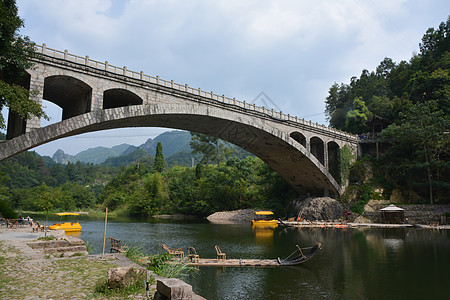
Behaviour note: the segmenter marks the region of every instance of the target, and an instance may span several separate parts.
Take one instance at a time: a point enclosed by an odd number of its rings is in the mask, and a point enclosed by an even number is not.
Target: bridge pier
[[[44,83],[45,79],[44,76],[38,76],[40,70],[31,69],[33,70],[29,70],[30,76],[31,74],[30,81],[30,99],[42,106],[42,102],[43,98],[45,84]],[[32,118],[26,121],[26,131],[27,133],[41,127],[40,118],[32,116]]]

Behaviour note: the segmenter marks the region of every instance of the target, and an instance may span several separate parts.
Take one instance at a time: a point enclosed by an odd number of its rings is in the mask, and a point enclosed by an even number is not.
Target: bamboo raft
[[[321,244],[317,242],[313,247],[303,248],[303,250],[310,249],[308,253],[304,255],[301,248],[297,245],[297,250],[284,260],[279,258],[275,259],[221,259],[199,258],[195,260],[191,260],[187,263],[192,266],[197,266],[199,267],[204,266],[227,267],[266,267],[287,266],[291,266],[300,264],[305,262],[311,259],[317,252],[320,248]],[[297,253],[297,255],[293,258],[289,258],[292,256]]]

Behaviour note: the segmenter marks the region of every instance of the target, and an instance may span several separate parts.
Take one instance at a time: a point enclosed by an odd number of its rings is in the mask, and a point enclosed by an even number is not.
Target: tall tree
[[[160,173],[163,172],[164,168],[165,162],[163,154],[163,150],[161,142],[158,142],[157,144],[155,158],[154,165],[154,169],[158,172]]]
[[[190,145],[193,150],[192,153],[198,153],[203,155],[201,163],[206,164],[213,162],[215,162],[219,168],[221,163],[227,156],[233,153],[233,150],[226,146],[223,141],[218,138],[209,136],[204,134],[195,133],[191,132],[192,138]]]
[[[448,137],[447,137],[450,126],[450,117],[438,108],[437,101],[430,101],[423,103],[419,103],[411,107],[409,111],[401,114],[402,118],[401,122],[390,126],[382,132],[383,137],[393,144],[388,157],[392,160],[386,164],[390,170],[400,169],[402,174],[408,174],[415,185],[423,185],[424,181],[428,186],[428,192],[430,204],[433,204],[434,198],[433,192],[436,187],[448,191],[450,187],[448,180],[450,173],[450,167],[448,161],[450,153],[450,146]]]
[[[24,22],[18,15],[18,11],[15,0],[0,0],[0,111],[3,107],[7,107],[13,112],[18,114],[23,118],[29,118],[33,115],[39,117],[46,117],[40,105],[29,99],[29,90],[20,85],[25,85],[23,81],[27,69],[32,66],[29,58],[36,56],[34,49],[34,45],[27,36],[22,36],[18,33],[20,28],[24,27]],[[0,128],[5,128],[5,119],[0,114]]]

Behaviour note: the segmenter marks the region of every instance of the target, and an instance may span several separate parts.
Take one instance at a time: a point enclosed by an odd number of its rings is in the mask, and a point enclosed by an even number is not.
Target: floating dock
[[[297,250],[292,253],[288,258],[284,259],[241,259],[220,259],[202,258],[192,259],[188,261],[188,265],[201,267],[202,266],[227,267],[268,267],[287,266],[291,266],[300,264],[305,262],[311,259],[317,252],[320,249],[321,245],[320,243],[316,243],[313,247],[303,248],[305,250],[309,249],[310,250],[307,254],[303,254],[302,248],[297,245]],[[292,259],[291,257],[295,254],[296,254]]]
[[[189,262],[189,265],[201,267],[202,266],[228,267],[236,267],[253,266],[257,267],[270,266],[280,266],[280,263],[275,259],[224,259],[226,260],[211,259],[203,258],[205,259],[200,259],[196,262]]]

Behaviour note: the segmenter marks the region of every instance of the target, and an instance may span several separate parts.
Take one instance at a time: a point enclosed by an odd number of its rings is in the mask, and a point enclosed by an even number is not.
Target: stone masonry
[[[8,125],[8,141],[0,143],[0,160],[4,159],[42,144],[61,138],[99,130],[129,127],[163,127],[193,131],[217,137],[235,144],[260,157],[300,193],[321,196],[330,194],[336,196],[341,194],[346,183],[339,180],[339,149],[347,145],[356,155],[357,147],[357,137],[353,135],[262,107],[205,91],[147,75],[142,72],[133,72],[124,67],[115,67],[106,62],[101,62],[59,51],[47,48],[45,44],[36,48],[43,54],[32,61],[36,64],[29,70],[30,78],[30,90],[35,91],[33,100],[41,104],[43,99],[53,102],[63,109],[63,121],[41,128],[39,119],[33,118],[25,122],[15,122]],[[25,128],[19,128],[19,124],[25,124]]]

